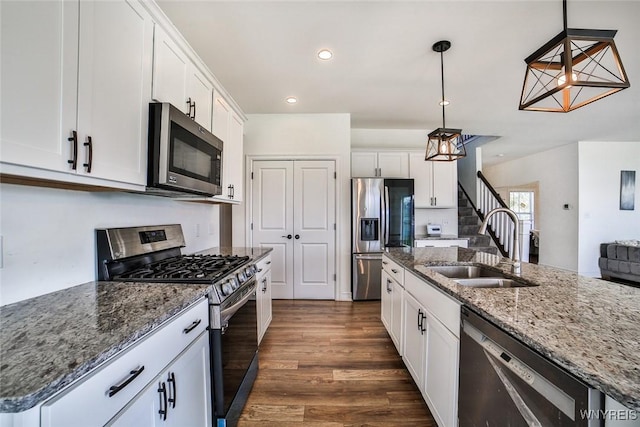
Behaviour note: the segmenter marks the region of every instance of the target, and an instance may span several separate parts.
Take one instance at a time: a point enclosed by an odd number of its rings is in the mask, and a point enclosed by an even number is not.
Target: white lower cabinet
[[[443,427],[457,426],[460,304],[439,290],[435,286],[404,270],[398,272],[398,265],[384,256],[388,266],[383,265],[382,278],[381,318],[395,344],[400,343],[398,350],[408,370],[422,394],[438,426]],[[392,267],[397,271],[396,277],[402,277],[403,287],[390,273]]]
[[[158,376],[126,407],[106,425],[127,427],[132,426],[211,426],[209,363],[208,331],[204,331],[196,341],[187,349],[162,373]]]
[[[258,271],[256,275],[257,285],[256,298],[257,302],[258,334],[258,343],[260,343],[272,319],[272,303],[271,280],[271,255],[268,255],[257,263]]]
[[[207,298],[203,299],[163,325],[159,329],[90,372],[42,404],[40,408],[41,419],[40,425],[44,427],[79,427],[104,425],[112,420],[117,425],[156,426],[160,420],[159,411],[163,408],[165,395],[170,407],[169,411],[176,421],[184,417],[195,422],[174,421],[176,426],[211,426],[209,376],[208,305]],[[164,381],[167,395],[158,394],[157,390]],[[172,372],[176,381],[166,382]]]
[[[403,295],[404,291],[401,285],[388,274],[384,269],[382,275],[381,306],[381,318],[400,355],[403,355],[402,342],[402,311]]]
[[[424,396],[438,424],[442,426],[457,426],[458,377],[459,349],[459,339],[455,336],[427,311],[426,324],[427,345],[426,352],[427,357],[424,390]]]
[[[413,378],[416,384],[423,394],[424,382],[426,351],[426,324],[423,322],[426,316],[424,307],[410,294],[406,294],[404,298],[404,313],[403,317],[404,329],[404,335],[403,360],[406,366]]]

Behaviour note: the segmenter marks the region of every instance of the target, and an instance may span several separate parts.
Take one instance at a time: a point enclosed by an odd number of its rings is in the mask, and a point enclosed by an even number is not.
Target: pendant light
[[[629,82],[613,39],[618,30],[567,29],[567,0],[563,0],[563,31],[525,59],[527,66],[519,107],[520,110],[557,112],[569,112],[607,96],[629,87]]]
[[[444,95],[444,78],[443,53],[451,47],[451,42],[444,40],[436,43],[432,46],[433,51],[440,53],[441,71],[441,79],[442,97],[440,103],[442,107],[442,127],[435,130],[429,133],[426,150],[425,160],[430,161],[453,161],[466,156],[466,150],[462,142],[461,129],[446,128],[445,115],[445,106],[449,104]]]

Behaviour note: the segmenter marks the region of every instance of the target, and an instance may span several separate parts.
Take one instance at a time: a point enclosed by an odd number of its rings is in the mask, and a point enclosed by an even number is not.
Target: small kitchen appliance
[[[427,227],[427,236],[432,237],[440,237],[442,233],[442,228],[440,224],[428,224]]]
[[[181,249],[185,244],[181,225],[167,225],[103,229],[96,230],[98,280],[130,282],[197,284],[212,284],[212,290],[208,293],[209,311],[209,331],[212,393],[212,409],[218,426],[235,426],[256,377],[258,366],[257,314],[255,298],[256,292],[255,266],[249,256],[223,255],[210,251],[204,251],[191,255],[181,255]]]
[[[209,196],[222,194],[222,162],[223,142],[184,113],[169,103],[150,103],[149,108],[149,134],[147,188],[148,192],[163,195],[190,193]]]
[[[412,247],[414,243],[414,180],[410,179],[352,178],[352,296],[354,300],[375,300],[381,298],[381,281],[382,253],[386,247]]]

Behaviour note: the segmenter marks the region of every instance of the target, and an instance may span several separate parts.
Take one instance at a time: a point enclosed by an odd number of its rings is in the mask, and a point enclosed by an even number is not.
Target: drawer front
[[[261,278],[271,267],[271,254],[268,255],[264,257],[256,263],[257,270],[256,274],[257,278]]]
[[[156,376],[183,350],[208,327],[208,302],[205,298],[174,318],[138,343],[124,350],[119,354],[60,392],[41,406],[42,427],[104,425]],[[109,398],[110,387],[119,385],[123,387]]]
[[[385,271],[397,282],[402,286],[404,286],[404,268],[397,263],[386,256],[383,256],[382,261],[382,266]]]
[[[464,248],[468,247],[468,239],[428,239],[426,240],[415,240],[415,247],[448,247],[455,246],[464,247]]]
[[[459,338],[460,328],[460,303],[437,289],[432,285],[410,273],[407,273],[405,279],[405,290],[411,294],[440,322],[452,333]]]

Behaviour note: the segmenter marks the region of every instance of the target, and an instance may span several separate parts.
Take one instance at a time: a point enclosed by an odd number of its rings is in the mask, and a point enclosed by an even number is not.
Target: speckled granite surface
[[[141,338],[207,294],[211,285],[155,284],[108,282],[92,282],[0,307],[0,412],[20,412],[33,407]],[[213,248],[200,253],[249,255],[256,261],[266,255],[271,248]]]
[[[591,386],[600,390],[631,409],[640,410],[640,289],[579,275],[565,270],[523,263],[521,278],[539,286],[496,289],[482,289],[465,287],[425,267],[430,265],[483,264],[493,266],[509,277],[511,264],[508,259],[467,249],[451,247],[439,248],[389,249],[389,255],[396,261],[463,303]]]

